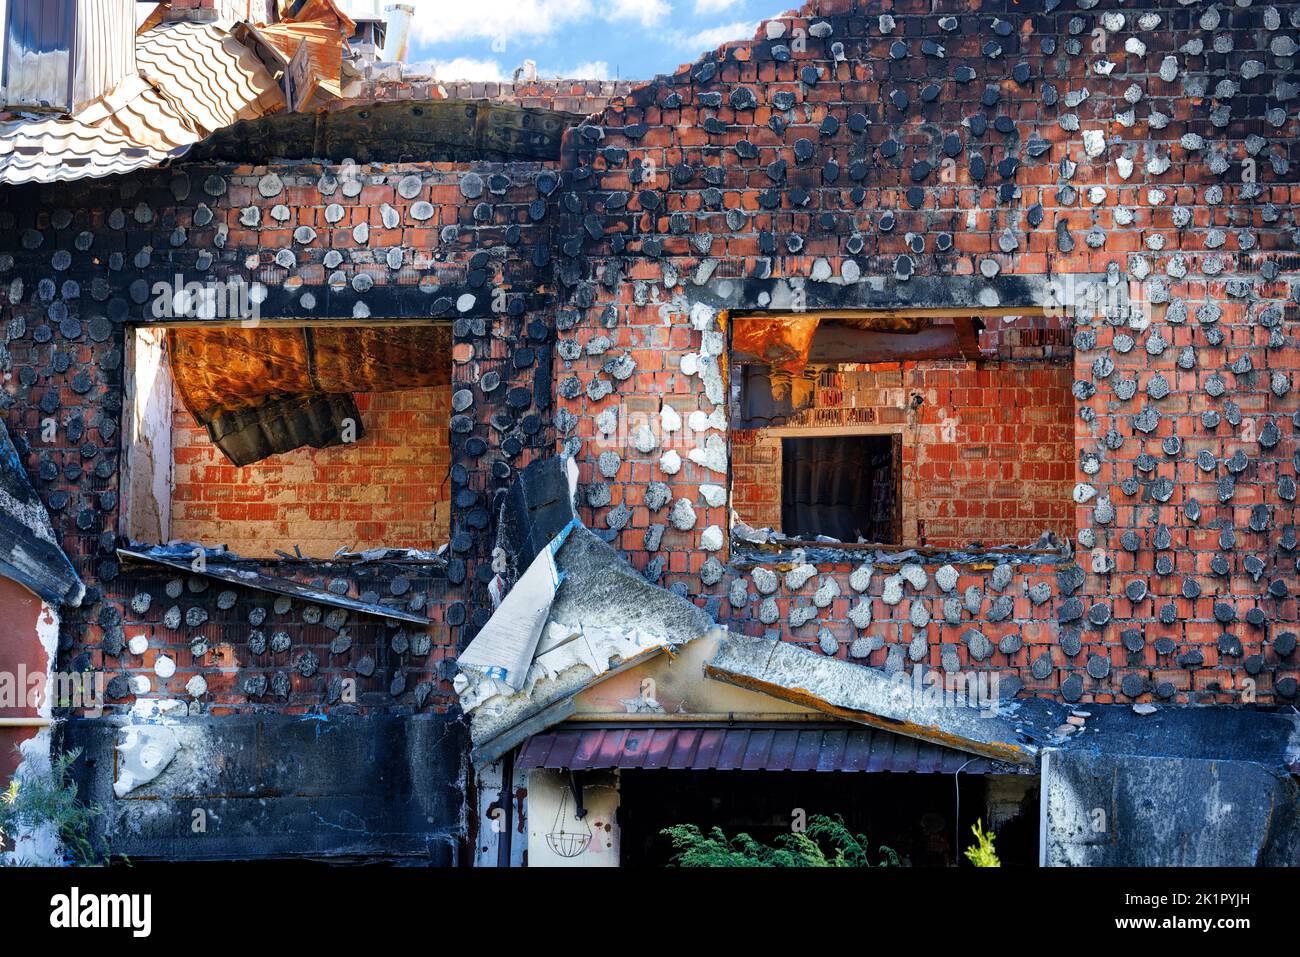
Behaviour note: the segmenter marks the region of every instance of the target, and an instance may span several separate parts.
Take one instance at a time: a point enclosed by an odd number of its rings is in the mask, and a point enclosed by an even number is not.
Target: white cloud
[[[719,13],[727,10],[737,5],[741,0],[695,0],[694,5],[694,10],[697,15],[706,15]]]
[[[562,72],[558,75],[564,78],[600,80],[606,80],[610,78],[610,67],[606,61],[597,60],[582,63],[568,70]]]
[[[639,22],[642,27],[655,27],[672,15],[672,5],[666,0],[605,0],[603,15],[608,21],[618,21],[629,20]]]
[[[414,38],[419,42],[431,44],[457,42],[468,40],[488,40],[502,46],[511,40],[534,39],[552,35],[576,21],[591,14],[593,9],[590,0],[473,0],[469,2],[454,2],[450,0],[417,0],[414,19]],[[504,51],[494,46],[496,52]]]
[[[758,27],[757,22],[737,21],[690,34],[677,33],[674,38],[674,43],[679,47],[697,54],[711,51],[726,42],[752,39]]]
[[[432,62],[433,73],[437,80],[442,81],[464,80],[482,82],[503,82],[506,78],[499,62],[492,60],[482,60],[464,57],[448,60]]]

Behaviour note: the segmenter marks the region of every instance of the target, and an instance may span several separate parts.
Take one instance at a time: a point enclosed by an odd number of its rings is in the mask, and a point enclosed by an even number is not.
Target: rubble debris
[[[152,724],[148,725],[127,725],[120,729],[121,738],[116,748],[118,754],[116,776],[113,787],[116,797],[122,798],[133,790],[154,780],[168,767],[180,745],[174,731],[167,725]]]

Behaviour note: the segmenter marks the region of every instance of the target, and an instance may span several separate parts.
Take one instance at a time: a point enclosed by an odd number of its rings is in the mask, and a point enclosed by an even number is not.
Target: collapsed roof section
[[[253,51],[233,36],[234,24],[181,22],[160,25],[136,36],[137,72],[127,76],[109,92],[67,117],[0,123],[0,184],[56,182],[106,176],[159,165],[176,158],[217,129],[279,109],[284,102],[280,87]]]
[[[259,42],[268,45],[278,52],[280,62],[286,72],[298,75],[291,78],[291,108],[297,110],[323,107],[328,102],[341,96],[343,49],[345,40],[356,31],[356,23],[338,8],[334,0],[307,0],[294,10],[282,11],[280,22],[243,27],[256,35]]]
[[[527,467],[504,507],[502,545],[514,542],[518,550],[507,551],[524,570],[491,618],[461,654],[455,685],[463,709],[470,714],[474,762],[491,762],[533,734],[557,723],[575,711],[573,697],[588,686],[707,634],[714,624],[704,611],[687,600],[649,582],[615,550],[578,522],[572,503],[578,476],[572,460],[558,456]],[[563,520],[558,531],[534,552],[540,529],[553,529]]]
[[[45,507],[34,489],[4,423],[0,420],[0,574],[25,586],[49,604],[78,606],[85,595],[85,586],[57,541]]]

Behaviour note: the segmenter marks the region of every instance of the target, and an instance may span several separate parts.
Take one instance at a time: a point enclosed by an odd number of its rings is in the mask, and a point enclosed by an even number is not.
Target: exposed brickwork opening
[[[213,546],[221,544],[246,557],[273,559],[293,556],[328,559],[339,552],[383,548],[431,550],[447,540],[450,526],[449,439],[450,381],[422,387],[351,393],[360,420],[357,439],[321,448],[304,446],[240,466],[229,460],[185,406],[180,389],[170,375],[159,330],[140,330],[135,367],[135,425],[129,441],[127,535],[141,542],[188,541]]]
[[[1071,499],[1074,447],[1072,368],[1060,343],[1025,354],[1022,330],[995,328],[982,336],[998,349],[984,360],[933,358],[880,362],[813,364],[793,372],[746,363],[733,370],[731,506],[745,524],[804,541],[823,535],[845,542],[952,548],[1036,544],[1047,531],[1062,540],[1074,538],[1074,506]],[[861,524],[852,528],[826,510],[820,529],[790,484],[810,481],[805,454],[817,442],[828,450],[821,458],[821,487],[828,488],[838,474],[871,500],[859,502]],[[871,443],[891,443],[897,455],[861,464],[881,476],[879,482],[838,471],[829,450],[838,446],[841,460]],[[793,468],[785,459],[797,455]]]

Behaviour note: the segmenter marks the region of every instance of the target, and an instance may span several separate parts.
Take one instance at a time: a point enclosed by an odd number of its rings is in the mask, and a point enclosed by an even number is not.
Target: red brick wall
[[[1203,12],[1164,4],[1023,10],[961,2],[896,6],[882,29],[879,5],[860,0],[812,0],[801,11],[649,84],[599,116],[599,131],[566,138],[566,166],[593,171],[563,222],[570,234],[587,236],[581,321],[558,325],[559,425],[586,482],[599,487],[583,517],[615,538],[652,579],[698,598],[726,623],[853,657],[849,635],[885,642],[857,648],[898,668],[922,661],[1013,670],[1030,690],[1073,700],[1273,703],[1297,698],[1294,508],[1299,395],[1293,334],[1296,176],[1294,111],[1272,106],[1273,71],[1290,68],[1281,34],[1300,26],[1257,7]],[[883,602],[882,575],[860,594],[880,606],[870,626],[854,628],[841,603],[808,604],[825,577],[849,594],[848,567],[823,566],[809,583],[760,593],[749,568],[726,567],[728,508],[708,486],[725,482],[736,446],[718,469],[719,433],[664,437],[648,452],[625,440],[616,460],[594,428],[602,414],[666,400],[682,416],[725,404],[725,317],[761,311],[988,306],[1031,312],[1065,301],[1075,362],[1052,386],[1070,385],[1069,419],[1036,422],[1035,429],[1073,423],[1067,482],[1049,466],[1054,498],[1077,493],[1075,555],[1058,562],[1012,564],[1010,582],[984,575],[980,607],[953,607],[949,627],[939,587],[920,589],[917,608]],[[961,636],[978,626],[991,638],[1013,622],[1022,638],[986,655],[968,656]],[[1065,343],[1047,324],[1007,335],[1009,356]],[[972,426],[971,445],[1006,446],[1000,407]],[[1216,91],[1214,47],[1229,37],[1235,87]],[[948,407],[978,408],[980,384],[956,388]],[[971,483],[995,460],[952,458]],[[1005,481],[1042,483],[1042,463],[1031,461]],[[914,482],[937,482],[940,465],[917,458]],[[1006,528],[1002,504],[978,514],[988,529]],[[658,511],[643,507],[646,482],[663,482]],[[1103,58],[1088,47],[1098,25],[1111,45]],[[786,621],[790,602],[815,616],[799,626]],[[1266,66],[1253,80],[1236,71],[1250,58]],[[941,402],[926,402],[917,415],[925,429]],[[1125,14],[1118,32],[1100,24],[1116,10]],[[663,466],[668,441],[681,456]],[[963,582],[981,563],[960,563]]]
[[[385,393],[357,393],[365,433],[357,444],[320,449],[304,448],[237,468],[219,452],[176,397],[173,407],[174,487],[171,512],[171,538],[227,546],[248,557],[274,557],[276,548],[292,553],[296,544],[305,557],[331,558],[339,548],[355,550],[385,546],[429,549],[447,540],[449,524],[449,444],[450,386]]]
[[[843,407],[872,410],[875,426],[899,425],[902,430],[903,543],[957,548],[970,544],[1031,544],[1049,529],[1063,540],[1074,535],[1074,505],[1071,499],[1074,446],[1070,365],[1061,363],[985,364],[978,368],[963,362],[913,362],[843,367],[835,388],[818,388],[815,409]],[[732,433],[732,506],[748,524],[781,529],[781,439],[763,429]],[[791,422],[788,428],[816,430],[813,414],[805,413]],[[915,394],[924,398],[919,408],[912,405]]]

